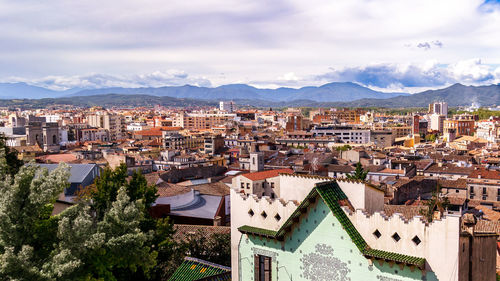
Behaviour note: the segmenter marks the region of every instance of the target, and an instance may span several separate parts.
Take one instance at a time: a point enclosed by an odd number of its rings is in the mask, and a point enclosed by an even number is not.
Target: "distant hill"
[[[83,89],[75,88],[63,91],[57,91],[41,87],[30,85],[26,83],[22,82],[16,83],[0,83],[0,99],[9,99],[24,98],[28,99],[51,98],[60,97],[64,96],[69,95],[82,90]]]
[[[354,83],[346,82],[335,82],[316,87],[311,86],[298,89],[289,88],[267,89],[260,89],[244,84],[235,84],[225,85],[213,88],[192,86],[191,85],[179,86],[170,86],[155,88],[110,88],[87,90],[82,90],[71,95],[74,96],[82,96],[113,93],[116,94],[138,94],[160,96],[168,96],[178,98],[185,98],[211,100],[262,100],[278,102],[286,101],[301,100],[305,99],[320,102],[342,102],[351,101],[364,98],[383,99],[408,94],[402,93],[388,93],[378,92]]]
[[[44,108],[53,105],[71,105],[83,107],[101,106],[108,107],[116,106],[123,107],[138,107],[143,106],[152,107],[157,105],[177,107],[196,106],[216,106],[218,102],[213,102],[202,100],[180,99],[169,97],[162,97],[146,95],[131,95],[109,94],[103,95],[83,96],[71,97],[33,99],[10,99],[0,100],[0,106],[5,107],[36,108]]]
[[[0,83],[0,98],[8,99],[19,98],[19,97],[26,98],[40,98],[53,96],[59,94],[63,95],[63,93],[59,93],[45,88],[34,86],[29,85],[25,83]]]
[[[318,87],[305,87],[298,89],[287,88],[269,89],[259,89],[251,86],[239,84],[227,85],[213,88],[189,86],[150,88],[111,88],[91,90],[83,90],[73,89],[63,92],[54,91],[21,83],[0,83],[0,106],[26,106],[41,107],[52,104],[66,104],[84,106],[100,105],[109,106],[147,106],[157,104],[175,106],[215,105],[220,100],[233,100],[238,104],[246,106],[269,107],[301,106],[322,107],[336,106],[351,107],[425,107],[433,101],[443,101],[448,102],[449,106],[464,106],[476,103],[483,106],[500,105],[500,85],[478,86],[467,86],[456,84],[443,89],[426,91],[412,95],[392,93],[380,93],[353,83],[331,83]],[[36,95],[52,97],[40,99]],[[23,98],[26,96],[36,96],[36,98]]]
[[[436,101],[443,101],[447,102],[449,106],[467,106],[476,103],[482,106],[500,105],[500,85],[478,86],[467,86],[460,84],[455,84],[446,88],[435,90],[430,90],[407,96],[400,96],[382,100],[376,99],[362,99],[342,104],[343,106],[366,107],[370,106],[383,107],[425,107],[430,103]]]

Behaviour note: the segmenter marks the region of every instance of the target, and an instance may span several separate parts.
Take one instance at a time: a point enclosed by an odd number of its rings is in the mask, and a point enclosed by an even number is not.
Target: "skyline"
[[[386,0],[374,1],[340,1],[325,4],[325,1],[275,1],[271,3],[263,1],[198,1],[187,4],[177,1],[163,2],[154,0],[145,2],[123,1],[72,3],[57,0],[48,5],[34,1],[10,2],[0,0],[0,35],[3,39],[0,48],[0,82],[22,82],[57,90],[80,88],[171,86],[188,84],[214,87],[226,84],[242,83],[262,88],[315,86],[331,82],[354,82],[377,90],[415,92],[427,89],[442,88],[458,82],[468,85],[500,84],[500,55],[496,47],[500,45],[500,1],[422,1],[418,2]]]

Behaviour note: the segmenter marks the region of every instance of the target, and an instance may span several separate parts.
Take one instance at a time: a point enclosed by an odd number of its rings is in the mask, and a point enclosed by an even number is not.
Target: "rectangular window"
[[[271,258],[266,256],[259,255],[255,255],[254,258],[254,270],[255,276],[254,280],[257,281],[270,281],[272,280],[271,271]]]
[[[248,189],[250,189],[250,184],[248,182],[246,185],[247,190]]]
[[[486,187],[483,187],[482,190],[482,194],[484,195],[488,194],[487,193]]]
[[[241,189],[244,189],[244,183],[241,183]]]
[[[271,188],[274,188],[274,182],[271,182]],[[499,196],[500,194],[500,188],[499,190]]]

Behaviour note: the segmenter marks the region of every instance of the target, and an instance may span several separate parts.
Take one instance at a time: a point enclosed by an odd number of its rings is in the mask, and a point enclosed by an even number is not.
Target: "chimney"
[[[213,224],[213,226],[219,226],[223,225],[221,223],[222,221],[220,216],[216,216],[214,219]]]

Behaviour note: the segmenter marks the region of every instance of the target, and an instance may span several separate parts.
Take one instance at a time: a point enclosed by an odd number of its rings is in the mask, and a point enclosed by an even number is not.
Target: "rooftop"
[[[247,178],[253,181],[263,180],[269,178],[276,177],[281,173],[291,174],[295,172],[291,169],[287,168],[283,169],[279,169],[256,172],[244,174],[242,176]]]

